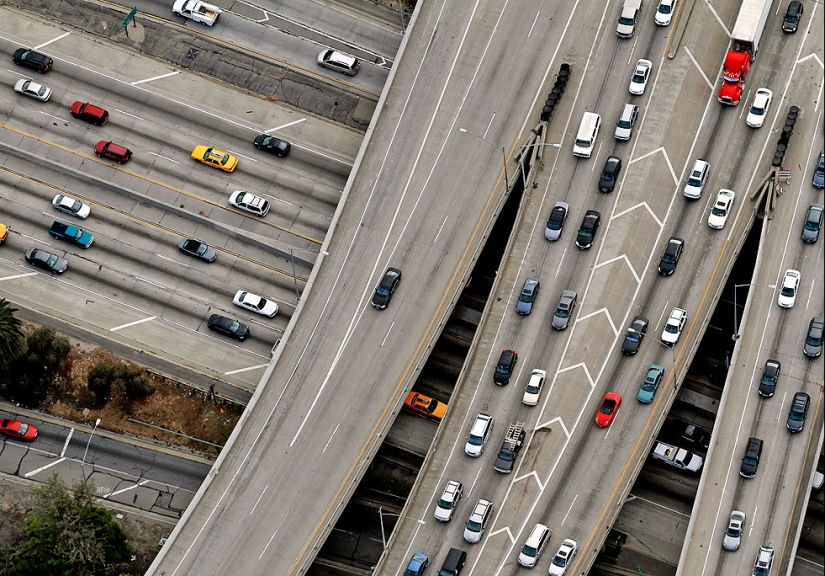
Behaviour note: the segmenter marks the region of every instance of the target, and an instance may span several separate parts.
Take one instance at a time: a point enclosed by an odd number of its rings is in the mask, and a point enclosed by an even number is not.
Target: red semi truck
[[[734,106],[739,103],[744,87],[745,80],[758,51],[759,43],[771,5],[771,0],[743,0],[742,4],[731,34],[731,43],[724,62],[723,77],[723,82],[718,94],[718,100],[723,104]]]

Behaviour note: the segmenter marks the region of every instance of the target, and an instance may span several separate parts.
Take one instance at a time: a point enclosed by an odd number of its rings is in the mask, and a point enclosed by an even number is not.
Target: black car
[[[183,253],[202,260],[206,262],[214,262],[217,257],[217,251],[213,248],[195,239],[183,239],[179,244],[178,249]]]
[[[638,351],[641,343],[647,330],[649,323],[648,319],[642,316],[636,316],[628,328],[621,350],[626,355],[635,355]]]
[[[804,8],[801,2],[797,0],[792,0],[789,4],[783,21],[782,28],[785,33],[794,33],[796,32],[804,10]]]
[[[31,248],[25,253],[25,258],[27,262],[33,265],[59,274],[65,272],[68,267],[66,260],[55,255],[36,248]]]
[[[291,145],[287,142],[266,134],[261,134],[255,138],[254,145],[259,149],[273,153],[280,157],[286,157],[289,153],[291,149]]]
[[[16,65],[32,68],[40,73],[46,73],[53,67],[53,60],[49,57],[43,54],[23,48],[18,48],[13,55],[13,60]]]
[[[758,392],[762,397],[771,397],[774,395],[781,367],[781,364],[778,360],[770,359],[766,361]]]
[[[388,305],[395,291],[400,283],[402,274],[400,270],[393,268],[388,268],[379,284],[376,288],[372,300],[372,304],[376,309],[381,310],[385,309]]]
[[[620,173],[622,165],[621,159],[616,156],[609,156],[606,160],[605,165],[600,178],[599,185],[599,190],[603,192],[611,192],[614,190],[616,182]]]
[[[813,317],[810,322],[808,331],[803,349],[804,356],[811,358],[816,358],[820,356],[822,352],[823,340],[823,331],[825,331],[825,318],[821,317]]]
[[[593,244],[600,222],[600,212],[593,210],[588,210],[585,215],[582,222],[581,228],[579,229],[576,241],[576,246],[581,249],[589,249]]]
[[[658,268],[659,273],[664,276],[668,276],[673,274],[675,270],[684,247],[684,240],[677,237],[671,237],[661,258]]]
[[[239,341],[246,340],[249,336],[249,328],[244,324],[236,320],[216,314],[210,316],[207,324],[208,328],[219,333],[232,337]]]
[[[761,456],[763,445],[763,440],[756,438],[749,438],[744,457],[743,457],[740,469],[740,475],[746,478],[751,478],[755,477]]]
[[[494,463],[494,469],[499,472],[506,474],[511,473],[514,468],[515,461],[526,437],[526,433],[523,429],[519,429],[515,438],[506,437]]]
[[[518,358],[517,352],[505,349],[502,352],[494,373],[494,382],[498,385],[504,385],[508,384],[517,362]]]
[[[790,432],[795,433],[803,430],[810,401],[810,396],[803,392],[799,392],[794,395],[791,405],[786,426]]]

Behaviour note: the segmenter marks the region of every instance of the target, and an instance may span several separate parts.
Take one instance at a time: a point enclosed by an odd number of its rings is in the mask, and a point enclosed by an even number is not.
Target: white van
[[[643,5],[642,0],[625,0],[618,21],[616,34],[621,38],[630,38],[634,35],[637,15],[641,10]]]
[[[550,529],[546,526],[542,524],[536,524],[528,538],[522,550],[519,555],[518,560],[519,564],[526,567],[531,567],[535,566],[542,551],[549,540],[551,535]]]
[[[585,112],[580,125],[573,149],[573,154],[579,157],[590,158],[600,127],[601,119],[598,114],[590,112]]]

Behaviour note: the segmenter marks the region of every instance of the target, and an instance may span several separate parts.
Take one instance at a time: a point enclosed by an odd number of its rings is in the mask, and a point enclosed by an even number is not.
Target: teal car
[[[651,403],[658,388],[663,378],[664,373],[664,369],[662,366],[651,364],[644,380],[637,395],[637,400],[642,403]]]

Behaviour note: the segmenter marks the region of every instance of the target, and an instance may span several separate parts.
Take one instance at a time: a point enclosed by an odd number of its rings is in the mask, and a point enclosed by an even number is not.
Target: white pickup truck
[[[216,6],[197,0],[176,0],[172,8],[174,14],[185,17],[202,24],[210,26],[214,25],[222,11]]]
[[[701,468],[704,460],[699,456],[684,449],[666,444],[662,442],[657,442],[651,455],[652,458],[660,460],[677,468],[693,472],[698,472]]]

